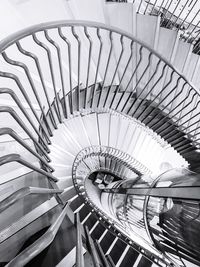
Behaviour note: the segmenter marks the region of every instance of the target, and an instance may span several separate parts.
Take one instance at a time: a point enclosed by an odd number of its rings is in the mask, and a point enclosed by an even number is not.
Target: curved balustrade
[[[22,31],[0,42],[0,51],[2,58],[2,63],[0,69],[0,81],[2,85],[0,92],[2,100],[5,94],[11,96],[16,105],[16,109],[5,106],[0,107],[0,114],[12,116],[12,120],[7,120],[0,130],[0,135],[8,134],[39,160],[42,164],[41,168],[37,167],[17,154],[11,154],[0,157],[0,166],[15,161],[47,177],[51,182],[61,182],[49,172],[45,171],[43,167],[50,171],[54,171],[47,162],[51,160],[50,143],[65,120],[73,121],[76,117],[94,112],[99,113],[117,112],[128,120],[136,121],[141,128],[147,126],[147,131],[153,140],[163,148],[171,144],[176,148],[178,152],[186,157],[187,153],[199,148],[200,141],[199,121],[200,117],[199,106],[199,91],[180,73],[158,53],[140,41],[128,34],[117,29],[100,24],[80,21],[61,21],[41,24]],[[106,147],[101,144],[100,135],[98,130],[99,146],[83,147],[79,144],[79,153],[73,156],[65,150],[64,153],[74,157],[73,170],[73,177],[74,186],[79,194],[105,224],[109,223],[109,229],[143,254],[150,258],[159,265],[168,265],[170,261],[156,251],[145,249],[129,238],[122,225],[117,223],[92,202],[84,186],[85,178],[95,171],[105,171],[124,179],[132,175],[144,173],[149,174],[149,170],[145,165],[131,157],[126,153],[112,147]],[[65,206],[57,225],[52,226],[48,232],[32,246],[21,253],[7,265],[9,266],[22,266],[50,244],[55,236],[67,208]],[[29,147],[20,137],[19,131],[12,131],[13,120],[35,145],[35,150]],[[141,141],[145,132],[140,131]],[[69,181],[69,190],[74,189]],[[141,221],[136,224],[141,226],[145,222]],[[41,250],[34,249],[41,244]],[[80,231],[77,236],[80,242]],[[26,121],[22,121],[25,116]],[[30,253],[30,257],[25,256]],[[158,133],[161,137],[154,133]]]
[[[108,28],[104,25],[84,22],[72,22],[68,21],[37,25],[12,36],[1,42],[0,49],[5,62],[2,66],[2,82],[10,86],[10,81],[14,80],[18,89],[24,96],[32,112],[31,117],[37,120],[38,116],[30,105],[30,97],[35,96],[35,103],[39,104],[41,111],[41,103],[45,106],[41,114],[43,121],[42,130],[45,134],[44,124],[49,128],[54,127],[56,123],[61,122],[62,118],[89,105],[94,108],[101,107],[115,109],[136,118],[165,138],[171,143],[176,143],[177,150],[184,154],[193,149],[193,145],[197,146],[199,142],[199,93],[171,64],[143,43],[127,34],[114,28]],[[24,72],[14,74],[16,70],[11,74],[5,71],[10,64],[22,67]],[[189,141],[185,145],[185,139],[180,137],[177,142],[177,136],[181,136],[181,131],[187,135]],[[26,63],[26,57],[31,57],[33,62]],[[43,116],[49,114],[48,122]],[[14,60],[17,54],[21,60]],[[53,109],[57,115],[52,117]],[[28,87],[24,94],[24,86]],[[54,105],[49,104],[55,99]],[[38,84],[38,93],[35,89]],[[38,74],[36,80],[35,70]],[[130,67],[135,64],[135,69]],[[30,51],[31,45],[34,48]],[[25,57],[20,56],[21,52]],[[71,55],[73,52],[73,60]]]

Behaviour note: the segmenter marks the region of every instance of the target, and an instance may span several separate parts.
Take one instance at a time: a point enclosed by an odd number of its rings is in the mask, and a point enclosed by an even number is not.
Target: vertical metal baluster
[[[113,39],[112,37],[113,33],[111,30],[109,33],[110,45],[110,47],[107,61],[105,70],[104,75],[104,76],[100,92],[98,101],[97,106],[98,108],[99,106],[99,105],[101,101],[102,93],[105,87],[105,83],[107,75],[110,62],[111,56],[113,49]]]
[[[179,110],[180,114],[180,115],[177,121],[178,123],[180,121],[189,114],[192,110],[191,110],[182,116],[183,111],[190,106],[194,99],[196,95],[196,94],[195,92],[191,99],[181,110],[180,112]],[[176,116],[178,115],[178,111],[177,114],[173,115]],[[193,89],[192,92],[194,92]]]
[[[43,109],[42,106],[39,95],[38,94],[32,79],[28,68],[24,63],[17,61],[12,60],[7,56],[6,52],[2,52],[2,55],[5,61],[9,64],[20,67],[23,69],[27,77],[33,92],[38,104],[40,108],[41,114],[42,112],[43,118],[45,123],[49,134],[52,136],[52,132],[48,123],[46,119],[46,114],[45,114]],[[43,126],[42,129],[45,137],[48,142],[50,142],[48,135]]]
[[[97,115],[97,124],[98,134],[99,146],[102,147],[100,135],[100,128],[98,114]],[[100,165],[100,159],[97,155],[97,159],[100,167],[101,163]]]
[[[195,44],[193,49],[193,53],[197,54],[198,56],[200,52],[200,42],[198,41],[199,42]],[[200,35],[200,31],[197,36],[196,35],[195,39]],[[197,47],[198,49],[199,50],[196,49]],[[197,40],[198,40],[198,39],[197,38]]]
[[[161,12],[161,9],[163,6],[165,0],[163,0],[160,6],[158,12],[158,16]]]
[[[196,128],[194,128],[196,129],[192,131],[194,131],[193,138],[196,139],[196,137],[199,133],[198,130],[200,126],[200,120],[197,124]],[[190,134],[190,133],[191,132],[187,133]],[[196,141],[196,140],[195,139],[195,141]]]
[[[198,26],[199,28],[200,22],[200,20],[195,26],[188,36],[185,41],[188,41],[193,32],[195,31]],[[200,8],[199,11],[200,13]]]
[[[80,73],[81,57],[81,43],[80,39],[78,35],[75,31],[75,30],[74,26],[71,26],[71,30],[73,35],[77,41],[78,45],[78,68],[77,70],[78,76],[77,91],[76,89],[77,95],[77,111],[81,110],[80,109]]]
[[[135,100],[134,100],[127,113],[129,113],[132,108],[136,103],[137,101],[143,93],[144,91],[145,93],[146,88],[152,80],[156,74],[158,70],[159,66],[161,62],[161,61],[160,59],[157,63],[156,68],[154,72],[148,80],[148,82],[147,82],[142,90]],[[135,110],[133,114],[135,114],[144,101],[149,94],[148,92],[147,94],[139,104]]]
[[[11,89],[5,88],[0,88],[0,94],[9,94],[15,102],[16,103],[18,107],[24,115],[34,130],[38,137],[41,143],[43,143],[45,146],[46,148],[47,145],[36,126],[35,125],[33,121],[28,113],[25,109],[23,105],[21,103],[19,99],[15,93]],[[50,139],[48,144],[51,144]],[[40,122],[39,126],[41,124]]]
[[[137,89],[137,87],[144,76],[151,63],[151,58],[153,54],[152,53],[151,51],[148,58],[148,63],[146,67],[145,68],[145,69],[137,82],[133,90],[129,95],[129,96],[126,101],[121,111],[123,111],[126,106],[133,95],[136,91]],[[127,114],[130,112],[130,108],[129,107]]]
[[[101,257],[103,266],[106,267],[110,267],[109,262],[108,264],[107,258],[106,258],[101,246],[98,240],[95,240],[95,243],[98,249],[99,253],[99,254]]]
[[[72,83],[72,65],[71,48],[71,44],[67,38],[66,38],[62,32],[60,27],[59,26],[58,31],[59,35],[63,41],[67,44],[68,50],[68,54],[69,70],[69,74],[70,96],[69,100],[70,104],[70,111],[72,115],[73,113],[73,94],[72,90],[73,92]]]
[[[167,1],[165,7],[162,9],[166,10],[166,11],[165,15],[163,12],[163,16],[161,20],[161,25],[162,25],[164,20],[166,17],[168,10],[173,2],[173,0],[170,0],[170,2],[168,8],[166,8],[169,1]]]
[[[186,129],[191,127],[190,122],[191,124],[192,119],[191,119],[193,116],[193,112],[196,110],[194,109],[190,114],[190,118],[186,127]],[[198,101],[198,99],[199,95],[196,95],[196,97],[194,105],[197,105]]]
[[[148,0],[148,1],[149,2],[145,1],[146,6],[144,11],[143,14],[144,15],[146,15],[147,10],[151,1],[152,0]],[[156,2],[157,0],[154,1]],[[151,13],[150,12],[150,14],[151,14]]]
[[[34,108],[33,107],[31,102],[26,92],[26,91],[22,85],[18,77],[15,75],[14,74],[0,71],[0,77],[8,78],[9,79],[14,80],[19,89],[23,95],[29,106],[37,121],[41,128],[42,129],[43,129],[43,125],[42,125],[40,120]],[[45,145],[45,149],[47,149],[47,147],[45,143],[43,141],[43,145]]]
[[[172,142],[176,141],[175,144],[177,144],[180,142],[177,143],[177,140],[180,140],[182,139],[182,135],[179,139],[176,138],[176,135],[172,134],[169,139],[171,143],[172,140]],[[192,132],[196,130],[195,129],[190,131],[191,132],[187,132],[188,128],[189,127],[185,128],[184,125],[184,123],[181,124],[183,125],[179,125],[184,127],[184,131],[188,136],[190,133],[190,136]],[[190,127],[196,124],[199,120],[195,121],[191,126],[190,124]],[[197,115],[192,118],[193,119],[195,117],[199,115],[199,112]],[[186,122],[187,123],[189,120],[186,121]],[[175,131],[170,132],[172,133]],[[196,107],[198,106],[197,104]],[[189,114],[188,112],[187,115]]]
[[[139,14],[140,10],[143,0],[140,0],[140,3],[138,7],[137,14],[138,12]]]
[[[94,88],[92,92],[92,96],[91,101],[90,108],[94,107],[93,106],[95,94],[96,91],[98,86],[97,82],[97,78],[98,76],[99,70],[101,59],[103,44],[102,39],[100,34],[100,30],[101,29],[97,28],[97,36],[99,40],[100,45],[99,50],[97,64],[96,69],[95,80],[94,84]]]
[[[84,27],[84,31],[87,38],[89,42],[89,49],[88,60],[87,75],[86,83],[85,94],[84,109],[87,108],[88,90],[89,80],[90,72],[92,52],[92,47],[93,45],[91,37],[88,33],[87,27],[85,25]]]
[[[190,119],[179,125],[178,124],[179,120],[180,121],[185,117],[192,111],[197,107],[194,108],[190,111],[188,112],[183,116],[176,121],[176,123],[180,128],[182,126],[190,120]],[[167,129],[170,129],[174,126],[171,126],[167,127],[169,126],[165,127],[162,131],[158,132],[161,133]],[[191,104],[194,98],[194,96],[197,94],[194,94],[191,101],[183,108],[185,108]],[[167,123],[165,123],[161,126],[163,126]],[[173,132],[175,132],[173,131],[171,132],[169,133],[171,134]],[[160,129],[160,127],[157,128]]]
[[[109,107],[110,108],[111,108],[114,102],[116,96],[120,89],[120,87],[121,85],[127,70],[133,56],[133,49],[134,41],[131,41],[130,47],[131,51],[131,53],[128,59],[127,63],[125,67],[122,75],[116,90],[115,89],[114,95],[111,101],[111,103]]]
[[[182,149],[179,153],[184,156],[186,154],[189,152],[196,150],[192,147],[193,148],[187,148],[183,150]]]
[[[180,29],[184,24],[191,12],[195,6],[196,4],[199,0],[196,0],[188,13],[180,25],[178,29]],[[189,23],[187,29],[188,29],[198,14],[200,12],[197,12],[193,18]]]
[[[76,267],[84,267],[84,262],[83,251],[82,236],[81,229],[82,225],[81,227],[79,212],[75,213],[76,229]]]
[[[166,29],[169,23],[169,20],[171,24],[172,23],[171,19],[179,5],[181,1],[182,0],[178,0],[178,1],[174,9],[171,13],[171,14],[168,19],[168,21],[166,25]]]
[[[92,256],[94,266],[97,267],[101,267],[99,263],[99,261],[96,249],[93,241],[90,235],[88,227],[86,225],[85,230],[86,234],[88,243],[88,247],[90,252]]]
[[[130,79],[129,79],[128,83],[123,92],[117,104],[115,109],[117,109],[119,106],[121,102],[121,101],[123,98],[131,83],[133,79],[133,78],[136,74],[138,67],[140,64],[142,60],[142,52],[143,48],[144,47],[140,46],[139,53],[139,60],[135,68],[134,69]]]
[[[183,7],[181,11],[174,22],[174,26],[176,24],[180,17],[182,13],[185,9],[186,5],[187,7],[188,1],[186,1],[184,6]],[[179,25],[178,30],[180,26],[181,25]],[[197,0],[197,1],[198,1],[199,0]]]
[[[178,145],[180,142],[181,140],[182,142],[183,135],[182,137],[182,133],[180,137],[178,135],[178,138],[177,136],[175,140],[173,140],[174,138],[170,139],[169,137],[168,141],[168,143],[169,141],[171,145],[174,146]],[[188,132],[187,134],[189,134]]]
[[[187,108],[188,104],[187,105],[185,104],[188,98],[189,98],[190,94],[191,93],[195,90],[190,86],[190,89],[188,89],[188,97],[185,98],[183,102],[183,106],[182,104],[183,107],[180,112],[179,119],[181,117],[185,106],[186,105]]]
[[[199,116],[200,113],[198,113],[196,114],[191,117],[186,121],[179,125],[180,126],[184,126],[184,124],[186,124],[193,120],[195,117]],[[198,101],[193,109],[188,112],[184,117],[187,116],[188,115],[195,110],[197,110],[198,105],[199,107],[200,101]],[[197,123],[198,120],[191,125],[187,124],[189,125],[185,128],[186,130]],[[181,118],[179,119],[181,120],[183,117]]]
[[[0,113],[5,112],[5,113],[9,113],[13,118],[20,126],[30,138],[33,142],[35,144],[45,157],[48,162],[50,161],[49,156],[48,158],[47,152],[49,152],[49,151],[48,147],[45,147],[40,144],[35,138],[30,131],[26,126],[22,120],[19,117],[16,112],[12,108],[4,106],[1,106],[0,109]]]
[[[167,0],[165,6],[163,7],[165,10],[170,0]],[[172,4],[170,3],[168,7]]]
[[[111,83],[107,92],[105,100],[103,106],[104,108],[106,105],[106,103],[110,93],[111,89],[113,85],[114,81],[115,78],[120,64],[124,50],[124,40],[123,42],[124,37],[122,34],[120,38],[121,50],[120,55],[118,59],[117,63],[112,79]]]
[[[191,130],[188,132],[187,133],[188,128],[189,128],[197,124],[198,127],[199,122],[199,118],[198,120],[192,123],[191,125],[187,126],[188,127],[183,129],[185,130],[187,135],[189,135],[190,134],[191,136],[191,133],[196,131],[197,127],[195,129]],[[199,114],[198,112],[197,117]],[[190,121],[189,120],[189,122],[190,122]],[[194,135],[193,136],[194,138]]]
[[[36,55],[22,48],[22,47],[19,41],[17,42],[16,43],[17,47],[22,54],[31,58],[34,60],[36,66],[40,79],[43,90],[47,101],[50,114],[50,119],[54,128],[57,129],[57,127],[53,112],[52,111],[51,102],[50,104],[49,96],[47,92],[46,86],[44,80],[41,69],[39,61]]]
[[[175,106],[176,107],[171,110],[170,111],[168,114],[168,116],[176,110],[177,108],[178,107],[183,103],[184,103],[185,99],[184,99],[180,102],[179,102],[178,106]],[[179,97],[183,91],[185,86],[187,83],[185,82],[181,90],[174,98],[175,99]],[[155,123],[151,125],[151,127],[155,127],[156,125],[160,123],[164,120],[166,119],[164,118],[163,118],[157,122],[155,122]],[[166,107],[172,103],[170,101],[165,107],[160,110],[160,112],[163,112],[165,108],[168,108]],[[173,116],[175,116],[181,111],[179,111]],[[152,119],[154,119],[159,115],[157,115]],[[189,94],[188,95],[189,97]]]
[[[41,47],[46,51],[49,65],[49,68],[51,76],[52,83],[55,97],[56,104],[55,111],[59,122],[61,123],[62,121],[60,112],[59,105],[58,92],[56,90],[56,86],[54,74],[53,69],[53,65],[52,61],[51,52],[47,45],[46,45],[37,38],[36,33],[33,33],[32,36],[33,39],[37,45]]]
[[[154,11],[154,9],[156,5],[158,0],[153,0],[155,1],[153,5],[150,13],[149,13],[151,16],[153,9]],[[146,14],[146,9],[145,12],[144,14]]]
[[[170,80],[169,81],[162,89],[163,90],[159,90],[161,91],[154,97],[152,101],[150,101],[149,105],[145,111],[146,111],[150,108],[148,107],[151,107],[151,104],[155,102],[155,101],[163,92],[168,86],[172,81],[172,78],[175,71],[173,71],[170,76]],[[153,111],[151,110],[146,116],[145,118],[140,121],[143,122],[144,122],[145,119],[152,114]],[[160,78],[161,79],[164,73],[164,72],[163,70],[162,75]],[[144,112],[144,111],[139,115],[141,116]],[[166,63],[165,66],[167,66]]]
[[[149,91],[145,98],[148,99],[148,98],[153,91],[155,87],[163,77],[164,75],[164,73],[166,69],[167,66],[166,63],[162,69],[162,72],[158,79],[157,80],[153,85]],[[139,119],[140,115],[141,117],[144,112],[143,110],[137,117],[137,119]],[[153,101],[151,101],[149,105],[150,106]],[[146,112],[147,109],[149,108],[145,109]],[[143,99],[142,103],[144,101]],[[134,113],[133,114],[134,116]]]
[[[159,103],[159,104],[156,105],[155,110],[156,108],[160,109],[159,106],[161,106],[162,103],[167,99],[170,94],[174,93],[174,92],[178,85],[181,78],[180,76],[177,80],[176,84],[167,94]],[[148,126],[151,122],[152,121],[159,115],[155,115],[157,116],[152,117],[150,121],[148,122]],[[172,101],[168,102],[167,106],[164,107],[163,110],[172,103],[174,99]]]
[[[66,97],[65,97],[66,95],[64,82],[63,71],[62,62],[61,51],[59,46],[58,43],[55,42],[49,35],[47,30],[44,30],[44,33],[46,38],[56,49],[58,59],[59,69],[60,76],[62,89],[63,101],[64,105],[63,103],[64,108],[63,113],[65,117],[66,119],[67,117],[67,112]]]
[[[197,138],[199,139],[195,139],[193,142],[195,147],[196,146],[198,150],[200,147],[200,142],[199,144],[200,138]],[[200,129],[200,127],[198,127],[197,130]]]

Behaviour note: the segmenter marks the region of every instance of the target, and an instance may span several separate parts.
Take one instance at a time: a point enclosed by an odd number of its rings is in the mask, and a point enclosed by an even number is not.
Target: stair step
[[[101,240],[99,238],[100,242],[100,244],[104,252],[104,253],[108,253],[106,252],[110,249],[109,248],[113,242],[115,240],[116,236],[112,234],[112,233],[107,230],[104,236],[102,234],[101,238],[100,236]],[[104,238],[102,238],[102,235],[103,236],[103,237]]]
[[[126,247],[127,246],[122,240],[118,239],[114,246],[109,254],[113,260],[113,261],[116,265]]]
[[[148,259],[145,257],[141,257],[141,258],[138,265],[136,266],[141,267],[151,267],[152,266],[152,262]]]
[[[81,198],[82,197],[77,197],[71,204],[70,202],[70,207],[72,210],[73,211],[77,210],[81,205],[82,207],[83,201]],[[81,210],[80,212],[79,210],[79,216],[80,214]],[[83,208],[85,208],[84,206]]]
[[[95,229],[93,231],[91,235],[93,239],[97,239],[98,240],[101,236],[105,230],[106,229],[104,225],[101,224],[101,222],[99,222]]]
[[[96,222],[97,220],[97,219],[95,215],[93,213],[87,220],[85,223],[87,226],[90,231]]]
[[[120,267],[133,266],[134,266],[134,264],[136,261],[139,255],[139,253],[133,249],[131,248],[129,248],[125,256],[120,265]]]

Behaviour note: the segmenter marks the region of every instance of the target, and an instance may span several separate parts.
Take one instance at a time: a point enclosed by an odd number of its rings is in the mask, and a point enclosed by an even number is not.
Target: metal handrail
[[[0,136],[4,135],[8,135],[12,137],[14,139],[26,149],[37,158],[39,159],[44,166],[52,172],[54,171],[54,168],[49,165],[46,160],[35,151],[28,145],[27,144],[15,131],[10,128],[0,128]]]
[[[16,162],[35,171],[41,174],[46,176],[49,179],[55,182],[56,182],[59,180],[50,173],[45,171],[39,168],[25,160],[18,154],[9,154],[7,155],[0,157],[0,166],[2,166],[2,165],[14,162]]]
[[[109,26],[109,27],[102,23],[99,23],[87,21],[78,21],[80,20],[73,21],[69,20],[66,20],[62,21],[58,21],[43,23],[36,25],[28,27],[25,29],[21,30],[16,33],[12,34],[6,38],[1,41],[0,42],[0,54],[4,51],[10,46],[21,39],[37,32],[38,32],[49,29],[64,27],[80,26],[85,27],[98,28],[109,31],[110,32],[114,32],[124,36],[138,44],[143,47],[163,61],[172,69],[185,81],[192,86],[194,90],[200,95],[200,94],[197,88],[175,67],[166,58],[161,55],[147,44],[138,38],[135,37],[128,33],[128,32],[120,30],[116,27]]]
[[[192,115],[197,111],[197,106],[193,110],[194,100],[188,103],[186,96],[189,87],[199,99],[199,91],[189,81],[186,77],[182,74],[168,61],[153,49],[140,40],[123,31],[98,23],[79,21],[58,21],[60,22],[45,23],[30,27],[11,36],[0,42],[0,50],[3,55],[6,55],[6,49],[15,43],[19,51],[33,58],[35,62],[43,89],[46,92],[45,84],[35,55],[27,51],[22,49],[20,42],[24,38],[28,36],[33,36],[33,42],[40,46],[46,52],[48,63],[48,68],[52,82],[54,95],[54,105],[58,120],[61,122],[61,114],[59,106],[60,100],[55,87],[55,75],[53,71],[51,51],[47,44],[38,40],[37,33],[42,33],[49,44],[55,48],[59,65],[62,97],[63,103],[62,107],[64,116],[66,116],[66,98],[63,81],[63,69],[62,69],[60,48],[58,44],[49,34],[48,30],[55,29],[60,39],[64,41],[67,45],[70,91],[67,95],[69,98],[70,112],[76,111],[80,111],[80,86],[81,78],[80,76],[83,51],[82,34],[89,40],[88,53],[89,58],[86,63],[86,67],[87,71],[84,83],[87,86],[84,92],[83,107],[86,107],[87,102],[91,63],[94,56],[92,52],[94,45],[94,41],[89,32],[90,29],[96,29],[97,40],[95,39],[99,44],[99,48],[97,52],[97,62],[95,74],[95,84],[92,85],[92,97],[90,105],[94,107],[94,97],[96,97],[98,83],[97,78],[102,58],[104,43],[101,33],[103,30],[107,32],[108,49],[106,52],[106,63],[104,67],[103,80],[100,88],[96,106],[99,106],[102,99],[102,93],[107,90],[103,105],[106,109],[107,100],[111,93],[111,89],[120,65],[121,59],[125,50],[124,41],[130,41],[130,57],[128,57],[122,76],[112,98],[111,104],[107,103],[111,109],[117,93],[120,89],[123,79],[127,78],[127,69],[131,61],[135,60],[133,56],[134,43],[139,48],[135,50],[135,54],[139,53],[139,57],[128,81],[119,99],[115,109],[121,109],[120,112],[128,114],[146,123],[149,116],[142,117],[147,110],[139,110],[145,103],[145,98],[152,99],[148,108],[152,107],[155,101],[159,99],[155,108],[162,110],[163,114],[165,112],[169,113],[177,127],[181,126],[185,133],[190,130],[191,126],[186,119],[188,113],[187,108],[191,110]],[[111,59],[111,56],[115,57],[115,45],[112,37],[116,34],[120,36],[119,45],[121,46],[115,68],[112,71],[112,75],[109,88],[105,88],[105,84]],[[67,28],[70,32],[77,44],[77,62],[76,70],[72,70],[72,44],[63,32],[63,28]],[[125,109],[132,98],[137,92],[137,88],[153,67],[153,72],[147,81],[142,91],[137,98],[133,102],[127,112]],[[9,73],[1,72],[2,76],[14,80],[24,95],[22,84],[17,76]],[[72,89],[72,71],[75,71],[77,76],[77,82],[75,90]],[[185,100],[180,111],[178,100],[181,95]],[[192,136],[192,142],[199,133],[199,129],[194,129]],[[143,70],[138,71],[143,63],[143,57],[147,57],[147,62],[145,61],[146,66],[143,66]],[[136,81],[130,93],[128,89],[136,78]],[[120,105],[127,94],[129,94],[122,108]],[[52,109],[49,109],[49,117],[52,121]],[[178,85],[172,86],[174,78]],[[145,93],[146,97],[142,97],[142,101],[140,101],[139,96],[141,97]],[[84,33],[78,32],[79,28],[83,29]],[[137,109],[132,113],[133,106]],[[196,118],[200,113],[191,117]],[[49,97],[45,93],[47,102]],[[27,77],[30,81],[29,71]],[[77,109],[72,105],[76,103]],[[192,126],[197,127],[193,122]],[[143,54],[148,51],[148,55]],[[176,90],[176,95],[173,91]],[[193,145],[197,143],[193,142]]]
[[[56,189],[43,188],[35,187],[24,187],[18,190],[17,190],[7,197],[0,202],[0,213],[4,211],[4,210],[8,208],[12,205],[17,201],[24,198],[25,197],[31,194],[39,194],[37,195],[44,194],[56,194],[64,192],[62,191],[64,190]]]
[[[35,257],[39,254],[52,243],[64,219],[67,214],[67,212],[69,208],[69,203],[67,203],[63,208],[63,209],[59,216],[56,220],[42,236],[31,245],[24,250],[13,259],[5,266],[8,267],[21,267],[25,265],[29,262]]]

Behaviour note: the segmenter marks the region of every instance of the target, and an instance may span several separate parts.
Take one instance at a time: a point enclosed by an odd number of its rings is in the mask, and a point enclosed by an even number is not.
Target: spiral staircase
[[[195,5],[180,0],[176,3],[167,1],[122,1],[113,3],[102,0],[54,0],[16,1],[2,2],[1,16],[0,41],[1,64],[0,71],[0,193],[0,266],[39,266],[58,267],[109,266],[126,267],[175,266],[200,266],[199,240],[199,204],[200,114],[199,110],[200,96],[199,92],[200,62],[198,47],[198,12],[192,13]],[[190,11],[184,13],[189,4]],[[177,14],[178,5],[182,5]]]

